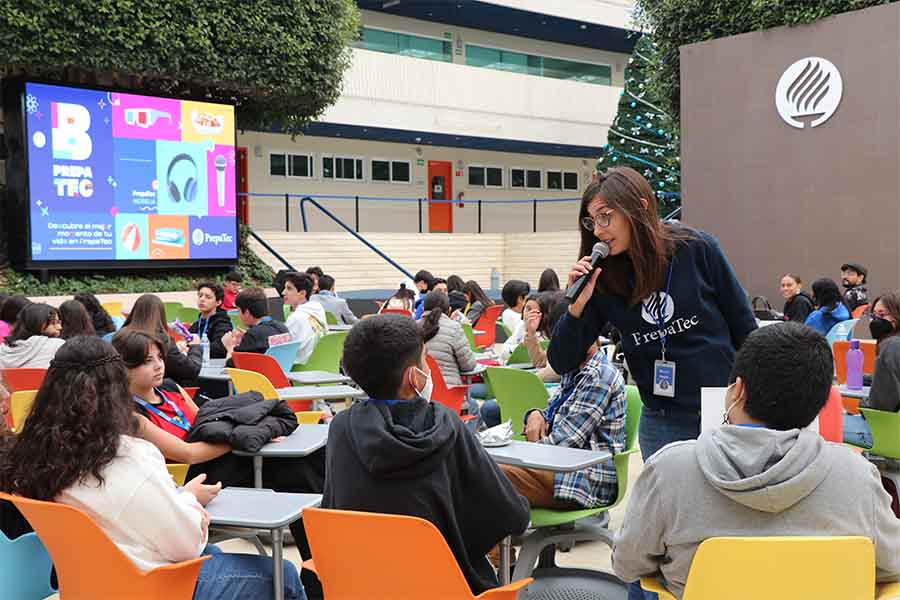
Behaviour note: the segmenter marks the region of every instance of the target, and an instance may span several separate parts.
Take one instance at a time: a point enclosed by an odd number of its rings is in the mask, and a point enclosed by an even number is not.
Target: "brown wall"
[[[839,281],[841,263],[858,260],[869,267],[870,291],[900,290],[900,235],[900,183],[898,179],[898,152],[900,97],[900,4],[892,4],[829,18],[804,27],[774,29],[686,46],[681,48],[683,186],[685,221],[718,237],[748,293],[778,299],[778,280],[784,272],[795,272],[804,279],[806,290],[814,279],[825,275]],[[824,57],[836,65],[843,78],[843,100],[832,118],[816,128],[794,129],[780,118],[774,102],[776,85],[784,70],[797,60],[812,56]]]

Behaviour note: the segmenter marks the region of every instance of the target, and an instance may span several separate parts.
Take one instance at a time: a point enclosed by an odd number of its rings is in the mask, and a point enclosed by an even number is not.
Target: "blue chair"
[[[106,334],[101,338],[103,341],[110,342],[114,336],[116,332],[111,332],[107,334]]]
[[[300,341],[294,341],[274,346],[270,346],[264,354],[272,356],[286,373],[291,371],[299,351]]]
[[[125,319],[121,317],[115,316],[111,316],[111,319],[115,327],[116,331],[118,331],[124,325],[125,321]]]
[[[43,544],[35,533],[29,533],[12,540],[8,539],[0,530],[0,576],[3,600],[40,600],[56,593],[50,584],[53,564],[49,555]]]
[[[833,326],[826,336],[829,346],[833,345],[834,341],[841,340],[849,340],[852,334],[858,319],[851,319],[837,323]]]

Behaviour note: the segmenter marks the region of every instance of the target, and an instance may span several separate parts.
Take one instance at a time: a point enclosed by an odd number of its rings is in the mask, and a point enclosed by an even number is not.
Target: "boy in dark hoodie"
[[[524,532],[530,520],[527,500],[520,495],[456,414],[440,404],[429,402],[432,385],[422,336],[416,322],[400,314],[378,315],[356,324],[345,340],[343,363],[346,372],[370,397],[333,417],[326,452],[326,481],[321,507],[417,516],[432,522],[443,534],[475,596],[499,583],[485,555],[505,536]]]
[[[222,308],[225,292],[224,288],[216,282],[201,282],[197,287],[197,304],[199,312],[198,318],[191,326],[189,331],[197,336],[197,340],[202,339],[203,334],[207,334],[210,344],[210,358],[225,358],[226,350],[222,342],[222,337],[233,329],[232,323],[226,311]]]

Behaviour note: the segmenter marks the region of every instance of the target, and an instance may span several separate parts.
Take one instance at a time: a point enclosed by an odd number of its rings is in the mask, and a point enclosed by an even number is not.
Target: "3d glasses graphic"
[[[149,108],[132,108],[124,110],[124,120],[127,125],[140,127],[145,129],[151,127],[159,119],[166,119],[172,124],[172,117],[170,113]]]

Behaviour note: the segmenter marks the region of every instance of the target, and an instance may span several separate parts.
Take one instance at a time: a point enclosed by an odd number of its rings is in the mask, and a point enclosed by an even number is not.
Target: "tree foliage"
[[[652,78],[653,93],[662,101],[665,109],[678,121],[680,113],[680,46],[738,34],[784,26],[794,26],[808,23],[832,15],[889,3],[892,0],[637,0],[637,22],[645,29],[653,32],[653,39],[659,47],[659,64]]]
[[[14,0],[0,3],[0,75],[22,74],[61,81],[110,85],[151,93],[201,97],[237,103],[239,128],[267,128],[274,124],[294,134],[338,99],[343,74],[350,61],[348,44],[357,36],[360,15],[353,0],[89,0]]]

